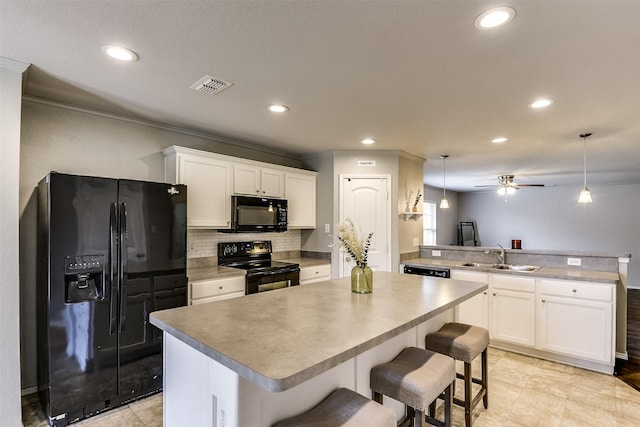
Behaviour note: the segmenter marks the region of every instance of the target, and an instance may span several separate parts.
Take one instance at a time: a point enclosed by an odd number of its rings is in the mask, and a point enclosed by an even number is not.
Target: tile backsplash
[[[269,240],[272,242],[272,248],[273,252],[293,251],[300,251],[301,247],[301,230],[291,230],[281,233],[224,233],[213,230],[207,230],[189,229],[187,233],[187,258],[217,257],[217,245],[219,242],[242,241]]]

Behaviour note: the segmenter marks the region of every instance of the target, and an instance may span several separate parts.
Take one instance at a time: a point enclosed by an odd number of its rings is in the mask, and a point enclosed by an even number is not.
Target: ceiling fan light
[[[578,203],[592,203],[592,199],[591,194],[589,189],[585,186],[582,191],[581,191],[579,196]]]
[[[506,188],[504,187],[500,187],[497,189],[497,193],[500,195],[505,195],[506,193]]]
[[[514,194],[516,190],[514,187],[509,186],[507,187],[506,188],[506,194],[509,195]]]
[[[440,203],[440,209],[449,209],[449,203],[447,199],[445,198],[443,198]]]

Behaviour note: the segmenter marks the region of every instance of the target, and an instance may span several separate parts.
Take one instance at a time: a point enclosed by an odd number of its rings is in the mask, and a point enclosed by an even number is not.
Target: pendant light
[[[591,203],[592,199],[590,191],[587,186],[586,169],[586,139],[593,134],[591,133],[584,133],[579,135],[583,140],[583,144],[584,174],[584,186],[579,196],[578,203]]]
[[[449,207],[449,203],[447,199],[446,198],[446,160],[449,156],[445,154],[440,156],[443,160],[443,198],[440,203],[440,208],[443,209],[448,209]]]

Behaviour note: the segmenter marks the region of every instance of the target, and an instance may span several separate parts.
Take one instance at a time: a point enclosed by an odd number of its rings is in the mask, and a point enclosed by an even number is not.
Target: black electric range
[[[299,285],[299,264],[271,260],[272,248],[271,241],[254,241],[252,242],[226,242],[218,244],[218,265],[246,270],[245,293],[250,294]]]

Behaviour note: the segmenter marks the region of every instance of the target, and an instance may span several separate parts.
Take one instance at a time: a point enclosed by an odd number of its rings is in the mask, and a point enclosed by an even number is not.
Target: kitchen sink
[[[521,272],[532,272],[537,270],[541,267],[537,266],[523,265],[501,264],[496,264],[474,263],[465,263],[460,265],[466,267],[486,268],[504,270],[514,271]]]
[[[480,263],[465,263],[463,264],[460,265],[466,267],[487,268],[495,268],[496,264]]]

